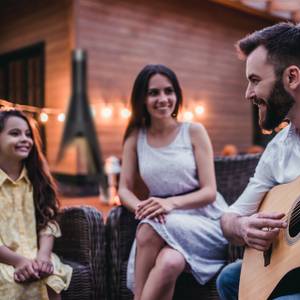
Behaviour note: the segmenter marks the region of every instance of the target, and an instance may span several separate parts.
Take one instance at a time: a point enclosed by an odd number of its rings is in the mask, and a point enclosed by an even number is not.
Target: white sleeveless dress
[[[192,209],[175,209],[166,215],[166,224],[161,224],[153,220],[145,219],[141,220],[140,224],[146,223],[152,226],[155,231],[164,239],[169,246],[178,251],[183,255],[188,265],[190,271],[200,284],[204,284],[215,275],[226,262],[226,257],[227,241],[223,236],[219,221],[220,217],[227,207],[226,203],[222,196],[218,193],[216,199],[213,203],[200,208]],[[140,130],[138,134],[137,146],[138,164],[141,176],[148,188],[151,196],[161,197],[174,196],[193,191],[199,188],[199,183],[196,164],[189,132],[189,127],[190,123],[182,123],[179,132],[174,140],[168,146],[157,148],[152,147],[148,144],[145,129]],[[136,241],[134,241],[129,258],[127,270],[127,285],[130,290],[134,291],[134,277],[136,246]]]

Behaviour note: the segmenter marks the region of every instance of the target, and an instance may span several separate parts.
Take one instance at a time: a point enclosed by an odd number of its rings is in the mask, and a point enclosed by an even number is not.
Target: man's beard
[[[288,113],[294,104],[295,102],[294,98],[285,90],[281,79],[277,79],[275,83],[272,91],[269,97],[264,101],[263,101],[266,105],[266,112],[264,120],[260,120],[260,128],[267,130],[272,130],[276,128],[286,117]]]

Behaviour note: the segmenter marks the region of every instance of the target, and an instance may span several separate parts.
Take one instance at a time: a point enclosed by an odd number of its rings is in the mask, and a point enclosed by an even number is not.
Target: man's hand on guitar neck
[[[261,251],[265,251],[268,250],[271,244],[278,234],[280,229],[286,228],[287,224],[282,218],[284,217],[284,213],[264,213],[260,212],[248,217],[249,216],[242,217],[236,214],[232,213],[228,213],[224,215],[221,220],[222,228],[224,234],[227,239],[234,243],[239,244],[246,244],[251,247]]]

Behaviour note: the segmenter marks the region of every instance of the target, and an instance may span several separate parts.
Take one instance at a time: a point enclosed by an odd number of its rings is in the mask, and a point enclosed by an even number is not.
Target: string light
[[[111,107],[105,106],[107,107],[102,108],[101,112],[101,116],[106,119],[110,119],[112,117],[113,111]]]
[[[46,123],[48,121],[49,117],[47,113],[43,112],[41,112],[39,117],[41,122]]]
[[[14,109],[15,108],[27,112],[34,114],[38,114],[39,121],[45,123],[50,120],[50,116],[54,116],[56,121],[61,122],[65,122],[67,116],[59,109],[43,107],[39,107],[14,103],[1,99],[0,100],[0,107],[10,108]],[[102,119],[109,120],[116,114],[124,121],[128,119],[132,114],[131,110],[127,108],[125,102],[115,102],[108,105],[104,103],[100,104],[102,108],[100,110],[100,115]],[[186,121],[192,121],[195,117],[199,117],[205,113],[205,108],[203,105],[199,105],[195,106],[191,105],[189,109],[183,109],[179,114],[179,119]],[[92,115],[95,118],[98,111],[98,105],[92,105],[90,107]]]
[[[65,120],[65,114],[63,113],[59,113],[57,117],[57,120],[60,122],[64,122]]]
[[[126,108],[122,108],[120,111],[120,115],[123,119],[127,119],[131,116],[131,112],[130,110]]]
[[[195,111],[196,115],[198,115],[199,116],[203,114],[205,110],[203,106],[202,105],[198,105],[195,107]]]
[[[183,117],[184,121],[192,121],[194,117],[194,116],[193,112],[189,111],[185,111],[184,113],[183,111]]]
[[[95,107],[91,106],[90,109],[91,109],[91,113],[94,118],[96,117],[96,111]]]

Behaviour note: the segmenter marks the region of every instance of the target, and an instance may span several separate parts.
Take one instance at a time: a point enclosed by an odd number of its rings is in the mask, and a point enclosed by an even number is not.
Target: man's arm
[[[226,213],[222,216],[221,221],[221,227],[223,231],[223,233],[226,239],[232,243],[238,245],[243,245],[246,243],[245,242],[240,231],[240,226],[239,222],[241,217],[238,215],[234,213]]]

